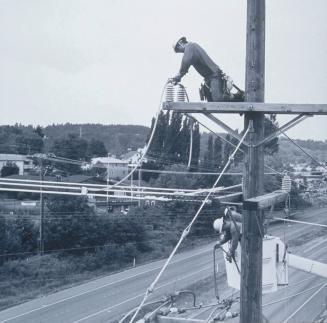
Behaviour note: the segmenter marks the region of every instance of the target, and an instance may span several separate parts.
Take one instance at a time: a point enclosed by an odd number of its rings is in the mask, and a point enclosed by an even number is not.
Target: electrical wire
[[[205,204],[208,200],[211,194],[211,191],[209,191],[206,197],[200,206],[198,210],[193,218],[189,224],[184,230],[178,242],[155,279],[150,286],[146,291],[144,297],[137,310],[134,314],[130,322],[133,323],[134,320],[151,292],[153,292],[155,286],[158,281],[167,267],[177,250],[184,239],[188,234],[193,224],[196,220]],[[223,173],[226,171],[230,164],[233,160],[236,153],[243,142],[249,131],[249,126],[237,146],[233,152],[230,156],[222,172]],[[219,175],[212,188],[215,188],[220,180],[222,175]]]
[[[322,163],[319,161],[314,157],[298,144],[292,139],[284,132],[282,132],[285,137],[297,147],[306,155],[310,158],[316,163],[320,166],[324,168],[327,172],[327,167]]]
[[[282,302],[286,301],[296,296],[298,296],[306,293],[312,290],[322,286],[322,285],[327,284],[324,282],[322,283],[321,283],[312,287],[302,291],[288,296],[277,300],[275,301],[270,302],[262,305],[262,307],[264,307],[276,304]]]
[[[275,220],[279,220],[289,222],[303,224],[322,227],[325,228],[327,228],[327,225],[323,224],[321,224],[310,222],[301,221],[288,219],[284,218],[274,217]]]
[[[137,169],[141,164],[145,157],[148,151],[151,144],[156,130],[159,117],[159,115],[162,109],[162,103],[163,97],[168,81],[167,81],[164,86],[162,90],[159,106],[156,114],[155,121],[153,127],[152,132],[149,139],[144,152],[143,153],[143,154],[139,160],[137,165],[131,170],[129,174],[127,174],[124,178],[120,180],[112,186],[116,186],[120,184],[126,180],[131,176],[132,176]]]

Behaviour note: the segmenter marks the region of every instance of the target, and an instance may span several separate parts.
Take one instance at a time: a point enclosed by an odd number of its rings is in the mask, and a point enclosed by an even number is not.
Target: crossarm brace
[[[286,131],[293,127],[299,123],[303,121],[307,118],[312,116],[313,115],[305,114],[300,114],[279,128],[273,133],[268,136],[255,145],[257,147],[265,144],[269,142],[274,139],[285,131]]]
[[[205,116],[225,130],[232,136],[238,140],[241,141],[242,137],[235,131],[223,122],[216,117],[210,113],[203,113]],[[249,147],[249,145],[244,139],[243,144],[248,147]]]

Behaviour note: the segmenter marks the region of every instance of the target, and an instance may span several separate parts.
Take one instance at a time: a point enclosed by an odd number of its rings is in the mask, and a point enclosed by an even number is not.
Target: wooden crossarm
[[[323,115],[327,115],[327,104],[294,104],[270,103],[248,102],[164,102],[162,107],[166,110],[172,110],[185,113],[201,113],[205,112],[212,113],[235,113],[258,112],[262,112],[266,114],[302,114]]]
[[[283,202],[287,199],[288,193],[285,191],[276,191],[271,193],[263,195],[248,199],[243,202],[243,209],[246,210],[256,210],[268,208],[278,203]]]

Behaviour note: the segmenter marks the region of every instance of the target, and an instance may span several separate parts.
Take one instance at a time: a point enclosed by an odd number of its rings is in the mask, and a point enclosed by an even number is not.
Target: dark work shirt
[[[199,74],[205,78],[207,78],[213,75],[217,75],[219,68],[208,55],[202,47],[195,43],[188,42],[185,47],[184,55],[183,56],[180,70],[179,72],[182,77],[188,72],[190,66],[193,66]]]

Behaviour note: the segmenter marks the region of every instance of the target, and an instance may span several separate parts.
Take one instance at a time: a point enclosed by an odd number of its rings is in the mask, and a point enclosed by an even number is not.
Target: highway
[[[43,297],[19,305],[0,312],[0,322],[22,322],[31,323],[44,322],[48,323],[57,322],[112,322],[116,320],[129,310],[138,305],[142,298],[146,289],[159,271],[164,261],[160,260],[130,269]],[[176,255],[159,282],[154,292],[148,300],[157,299],[176,290],[182,289],[197,281],[212,275],[212,244],[199,248]],[[321,278],[297,271],[290,270],[290,283],[288,287],[281,288],[278,292],[264,296],[263,304],[279,301],[283,298],[319,284],[323,281]],[[264,313],[273,322],[280,322],[294,311],[310,294],[314,293],[315,288],[308,292],[290,299],[286,302],[279,302],[264,306]],[[312,232],[311,241],[320,229],[301,224],[286,225],[280,223],[272,225],[270,233],[286,239],[289,243]],[[327,246],[325,237],[319,238],[310,245],[310,238],[305,244],[305,249],[294,246],[294,253],[305,255],[310,258],[326,262]],[[299,216],[300,220],[327,224],[326,209],[316,209]],[[219,268],[223,268],[223,259],[220,259]]]

